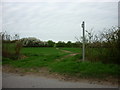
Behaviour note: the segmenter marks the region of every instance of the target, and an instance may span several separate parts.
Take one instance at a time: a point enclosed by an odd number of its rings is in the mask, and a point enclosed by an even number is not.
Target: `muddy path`
[[[70,54],[66,55],[59,59],[55,59],[58,61],[62,60],[69,57],[74,56],[78,54],[81,54],[79,53],[74,53],[70,51],[64,50],[57,48],[55,49],[58,49],[63,52],[68,53]]]

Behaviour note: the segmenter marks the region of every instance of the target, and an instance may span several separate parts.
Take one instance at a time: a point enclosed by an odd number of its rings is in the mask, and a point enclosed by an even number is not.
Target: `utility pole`
[[[83,62],[85,59],[85,22],[83,20],[82,24],[83,32],[83,52],[82,50],[83,58]]]

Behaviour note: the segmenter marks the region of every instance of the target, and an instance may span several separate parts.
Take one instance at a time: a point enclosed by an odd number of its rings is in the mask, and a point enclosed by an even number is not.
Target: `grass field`
[[[62,48],[60,49],[70,51],[74,53],[78,53],[82,54],[82,49],[80,48]]]
[[[51,63],[52,63],[56,60],[54,59],[57,59],[65,55],[66,55],[68,54],[54,48],[23,48],[21,52],[24,56],[25,54],[25,58],[24,58],[20,60],[11,60],[7,58],[3,58],[3,64],[9,64],[15,67],[28,68],[40,67],[47,66]]]
[[[13,60],[6,58],[3,57],[3,65],[7,64],[12,66],[14,67],[27,69],[36,68],[37,71],[37,68],[46,67],[52,72],[56,72],[61,74],[65,74],[72,75],[80,77],[84,76],[85,77],[104,77],[111,76],[115,77],[120,74],[119,70],[120,70],[119,66],[115,64],[104,64],[100,62],[94,62],[94,63],[86,61],[87,62],[81,62],[80,60],[82,57],[81,52],[82,54],[82,51],[78,48],[62,48],[58,49],[54,48],[41,48],[37,47],[39,48],[23,48],[21,52],[22,56],[23,54],[24,56],[25,57],[19,60]],[[72,52],[73,53],[81,53],[79,54],[75,55],[64,58],[65,56],[71,54],[69,53],[61,51],[63,50],[67,50]],[[62,58],[64,59],[61,59]]]

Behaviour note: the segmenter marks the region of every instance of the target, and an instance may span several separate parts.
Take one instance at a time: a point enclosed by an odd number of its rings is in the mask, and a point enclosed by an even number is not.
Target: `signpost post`
[[[85,59],[85,22],[83,20],[82,24],[83,32],[83,52],[82,50],[83,58],[83,62]]]

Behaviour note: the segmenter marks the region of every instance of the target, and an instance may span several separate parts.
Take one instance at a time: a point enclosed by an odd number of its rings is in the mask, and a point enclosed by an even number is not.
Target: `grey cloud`
[[[116,25],[117,25],[117,3],[7,3],[7,2],[3,4],[3,27],[3,31],[5,30],[11,33],[20,33],[21,37],[30,36],[34,36],[41,39],[46,40],[47,40],[51,39],[56,41],[59,40],[66,40],[64,41],[70,40],[75,41],[74,37],[76,36],[80,36],[81,34],[82,33],[80,24],[84,19],[86,22],[86,29],[89,30],[90,30],[93,26],[96,31],[97,32],[101,30],[106,27],[110,27]]]

